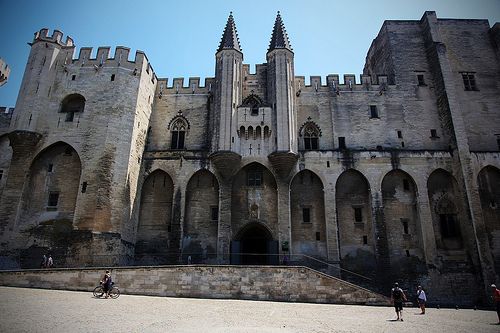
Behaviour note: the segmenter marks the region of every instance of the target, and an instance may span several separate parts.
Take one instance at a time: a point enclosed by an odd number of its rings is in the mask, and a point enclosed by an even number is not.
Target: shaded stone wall
[[[111,273],[113,281],[123,294],[149,295],[173,297],[186,297],[278,301],[305,302],[338,304],[389,305],[389,299],[385,297],[341,280],[330,277],[304,267],[253,267],[231,266],[174,266],[161,268],[147,267],[111,269]],[[62,270],[6,271],[0,271],[0,285],[8,286],[86,291],[91,292],[104,275],[104,269],[69,269]]]

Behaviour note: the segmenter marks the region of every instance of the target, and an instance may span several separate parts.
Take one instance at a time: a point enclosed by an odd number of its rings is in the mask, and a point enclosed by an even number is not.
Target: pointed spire
[[[279,11],[278,11],[269,47],[268,52],[275,50],[273,49],[283,48],[292,51],[292,48],[289,41],[281,16]]]
[[[236,28],[232,14],[232,12],[231,11],[224,31],[218,50],[216,51],[219,52],[224,49],[232,49],[236,50],[240,52],[242,51],[240,45]]]

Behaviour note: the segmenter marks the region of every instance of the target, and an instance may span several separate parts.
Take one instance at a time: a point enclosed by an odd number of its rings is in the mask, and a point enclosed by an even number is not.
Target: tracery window
[[[176,119],[171,126],[172,137],[171,144],[171,149],[185,149],[185,138],[186,134],[187,126],[186,122],[181,118]]]
[[[304,129],[304,148],[307,150],[314,150],[318,149],[318,142],[319,132],[316,126],[310,125]]]

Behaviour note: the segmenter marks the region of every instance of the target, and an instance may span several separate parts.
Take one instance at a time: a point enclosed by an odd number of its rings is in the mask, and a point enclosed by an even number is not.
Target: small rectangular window
[[[370,106],[371,118],[379,118],[378,114],[377,107],[376,105],[372,105]]]
[[[398,138],[403,138],[402,133],[402,131],[398,130],[397,133]]]
[[[0,181],[2,179],[3,175],[3,170],[0,170]]]
[[[211,220],[214,221],[218,221],[218,207],[211,207]]]
[[[310,209],[308,208],[303,208],[302,211],[303,218],[302,222],[307,223],[311,222],[310,215]]]
[[[409,183],[408,179],[403,179],[403,188],[405,191],[409,191],[410,190]]]
[[[403,228],[403,233],[406,235],[410,234],[409,233],[409,221],[406,219],[402,219],[401,222],[402,220]]]
[[[363,244],[366,245],[367,245],[368,241],[368,240],[367,236],[363,236]]]
[[[321,237],[320,232],[316,232],[316,240],[319,241],[321,240]]]
[[[339,144],[339,149],[346,149],[346,146],[345,137],[340,137],[338,138]]]
[[[434,129],[429,130],[431,131],[431,138],[438,138],[437,131]]]
[[[76,75],[72,75],[71,81],[72,79],[73,81],[76,79]]]
[[[466,91],[475,91],[477,90],[476,86],[474,73],[462,73],[463,83],[464,81],[464,87]]]
[[[114,81],[115,79],[115,74],[112,74],[111,77],[111,81]]]
[[[82,185],[81,193],[86,193],[87,186],[88,184],[87,182],[83,182]]]
[[[354,208],[355,220],[356,223],[360,223],[363,222],[362,215],[362,208]]]
[[[425,85],[424,76],[425,75],[417,75],[418,83],[418,85],[422,86]]]
[[[499,149],[500,151],[500,139],[497,139],[498,150]]]
[[[401,146],[404,148],[405,147],[405,143],[403,142],[401,142]]]
[[[59,193],[57,192],[51,192],[53,193],[49,193],[48,206],[51,207],[56,207],[58,205]]]
[[[51,173],[53,170],[53,164],[49,164],[47,170],[48,173]]]

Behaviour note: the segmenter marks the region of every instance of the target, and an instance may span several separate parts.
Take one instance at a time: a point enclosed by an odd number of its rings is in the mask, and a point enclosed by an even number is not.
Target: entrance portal
[[[258,223],[251,223],[240,230],[235,238],[236,240],[231,242],[231,264],[258,265],[278,264],[278,242],[273,240],[270,232],[262,225]]]

